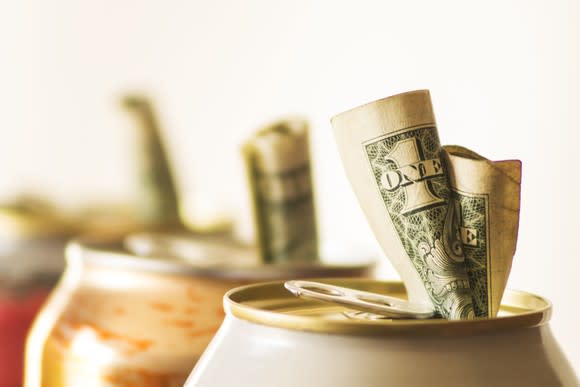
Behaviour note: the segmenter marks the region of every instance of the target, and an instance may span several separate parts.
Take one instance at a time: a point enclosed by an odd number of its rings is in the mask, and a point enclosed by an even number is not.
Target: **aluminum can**
[[[26,334],[36,314],[56,283],[64,268],[63,252],[67,238],[71,235],[72,229],[62,220],[42,205],[32,205],[32,203],[14,203],[0,207],[0,387],[16,387],[22,385],[24,351]]]
[[[61,280],[36,320],[29,334],[26,352],[25,387],[167,387],[182,386],[192,368],[223,320],[222,299],[228,289],[251,282],[257,278],[255,268],[241,268],[230,271],[222,266],[203,266],[172,257],[138,256],[125,251],[121,240],[112,241],[85,238],[69,243],[66,251],[67,267]],[[282,269],[277,272],[270,270],[264,271],[265,278],[290,278],[297,273],[291,269]],[[356,270],[341,268],[328,273],[341,272],[345,275],[364,275],[368,272],[364,267]],[[321,270],[314,270],[312,274],[319,274]]]
[[[551,333],[549,325],[551,306],[547,300],[529,293],[507,290],[498,318],[450,321],[441,319],[409,320],[368,319],[364,314],[350,312],[340,306],[297,298],[285,290],[282,281],[241,287],[228,292],[224,298],[225,321],[187,380],[185,387],[250,386],[255,387],[315,387],[453,386],[502,386],[519,387],[578,386],[578,379]],[[403,283],[360,279],[320,281],[321,282],[404,298],[405,294]]]

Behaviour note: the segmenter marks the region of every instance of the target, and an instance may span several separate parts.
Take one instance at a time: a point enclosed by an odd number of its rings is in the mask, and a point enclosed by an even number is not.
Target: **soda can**
[[[381,319],[347,309],[343,306],[295,297],[285,289],[283,281],[241,287],[230,291],[224,297],[225,320],[186,382],[185,387],[243,386],[262,387],[326,386],[330,387],[439,386],[524,386],[528,387],[563,386],[578,386],[578,379],[554,338],[548,324],[552,308],[545,298],[524,292],[507,290],[498,317],[451,321],[442,319]],[[319,282],[402,298],[406,296],[403,283],[364,279],[333,279]]]
[[[182,386],[191,370],[223,320],[222,299],[228,289],[260,279],[260,271],[253,267],[245,266],[230,270],[225,265],[203,264],[199,259],[195,262],[168,255],[138,256],[124,249],[122,240],[102,240],[84,237],[69,244],[66,251],[67,267],[60,282],[36,320],[27,340],[25,387],[167,387]],[[268,268],[261,273],[263,278],[291,278],[299,273],[308,275],[308,271],[299,272],[290,266],[278,270]],[[355,275],[369,275],[369,265],[351,267],[343,266],[328,270],[328,274]],[[199,239],[198,248],[203,252],[205,240]],[[313,275],[321,274],[321,269],[311,271]],[[236,254],[236,248],[230,248],[230,254]]]
[[[219,277],[226,277],[232,279],[242,279],[248,282],[261,282],[281,279],[327,277],[369,277],[373,275],[375,263],[374,259],[367,257],[350,257],[346,261],[344,257],[336,257],[332,260],[319,258],[268,263],[263,261],[258,247],[253,244],[249,244],[233,239],[226,234],[204,235],[193,236],[177,232],[140,232],[131,234],[125,238],[125,247],[131,252],[144,257],[163,257],[192,265],[199,269],[203,268],[206,272]]]
[[[36,314],[56,283],[64,268],[63,254],[66,241],[74,231],[67,222],[57,216],[44,202],[27,200],[0,206],[0,387],[11,387],[20,386],[22,382],[24,351],[26,335]]]

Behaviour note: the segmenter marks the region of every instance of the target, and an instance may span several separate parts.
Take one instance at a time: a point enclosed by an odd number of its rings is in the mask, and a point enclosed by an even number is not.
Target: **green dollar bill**
[[[375,178],[377,187],[401,242],[409,258],[424,284],[434,306],[443,316],[453,318],[468,318],[473,316],[472,297],[466,270],[462,247],[459,239],[455,221],[455,206],[450,205],[451,194],[448,183],[445,166],[440,157],[440,146],[436,128],[431,126],[406,129],[385,135],[363,143]]]
[[[318,256],[318,243],[313,192],[308,147],[307,126],[304,121],[283,121],[260,131],[244,146],[244,153],[253,205],[258,244],[262,260],[266,262],[280,262],[316,260]]]
[[[472,292],[475,315],[478,317],[487,317],[491,315],[491,301],[489,298],[491,294],[488,290],[491,285],[491,278],[489,270],[490,262],[488,234],[488,212],[489,208],[488,201],[488,196],[484,194],[480,195],[453,190],[452,194],[457,213],[460,214],[458,221],[462,245],[466,263],[468,276]]]
[[[472,289],[476,317],[493,317],[497,315],[508,278],[516,246],[519,218],[521,170],[521,162],[517,160],[491,161],[466,148],[458,146],[444,146],[444,150],[450,170],[450,186],[453,192],[453,199],[459,215],[458,224],[467,267],[470,284]]]
[[[132,115],[136,125],[135,137],[138,146],[137,153],[137,161],[139,173],[139,191],[136,197],[138,214],[141,224],[152,227],[171,227],[181,225],[177,189],[172,174],[167,154],[162,141],[160,128],[151,101],[144,95],[135,94],[123,96],[122,105]]]

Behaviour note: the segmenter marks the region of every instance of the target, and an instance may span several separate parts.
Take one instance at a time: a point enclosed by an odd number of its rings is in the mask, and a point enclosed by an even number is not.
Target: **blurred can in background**
[[[198,259],[190,262],[170,254],[141,256],[129,253],[123,247],[123,241],[91,239],[86,237],[70,243],[67,249],[67,268],[62,279],[35,322],[27,340],[25,380],[25,387],[167,387],[182,386],[187,376],[219,327],[224,317],[222,306],[223,294],[230,288],[263,278],[293,278],[298,272],[292,267],[278,270],[271,266],[263,271],[250,266],[231,267],[212,263],[210,256],[217,253],[218,246],[223,245],[231,256],[244,254],[244,249],[236,245],[229,246],[227,240],[206,242],[200,239],[189,244],[197,246],[199,255],[208,254],[205,265]],[[334,275],[368,275],[369,265],[353,268],[341,268],[327,272]],[[310,271],[315,275],[320,275],[323,268]]]
[[[548,323],[551,313],[551,304],[543,298],[524,292],[506,290],[498,318],[448,321],[443,319],[389,319],[362,312],[356,312],[339,305],[297,298],[286,290],[283,281],[245,286],[228,292],[224,298],[226,317],[220,329],[195,367],[184,387],[246,386],[259,387],[345,387],[360,386],[369,387],[402,386],[481,387],[494,386],[517,387],[578,386],[578,380],[552,334]],[[319,281],[341,286],[402,298],[407,297],[402,282],[387,282],[365,279],[334,279]]]
[[[24,350],[26,334],[35,316],[64,269],[64,261],[63,256],[65,243],[73,231],[65,221],[57,217],[48,207],[41,203],[21,202],[0,207],[0,387],[13,387],[22,385]]]

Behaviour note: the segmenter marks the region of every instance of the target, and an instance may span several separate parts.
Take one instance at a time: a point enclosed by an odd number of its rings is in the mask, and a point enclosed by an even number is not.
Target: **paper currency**
[[[474,318],[474,311],[463,251],[458,229],[456,208],[451,200],[447,167],[441,156],[441,149],[432,108],[429,91],[421,90],[397,95],[367,104],[335,116],[332,121],[336,140],[346,173],[377,239],[385,253],[402,277],[411,301],[429,304],[444,317],[450,319]]]
[[[243,147],[243,152],[250,186],[257,237],[261,257],[264,262],[272,262],[316,260],[318,256],[318,245],[310,166],[307,123],[302,120],[289,120],[279,122],[256,133]]]
[[[147,97],[137,94],[122,97],[122,105],[132,116],[135,122],[138,148],[139,176],[140,191],[137,196],[139,221],[145,225],[155,227],[159,226],[166,227],[177,226],[181,224],[179,214],[177,192],[171,172],[168,159],[161,138],[160,129],[151,102]]]
[[[491,161],[466,148],[455,146],[443,146],[444,150],[447,154],[453,200],[457,208],[459,227],[473,299],[476,317],[496,317],[510,271],[516,247],[519,219],[521,170],[520,160]]]

